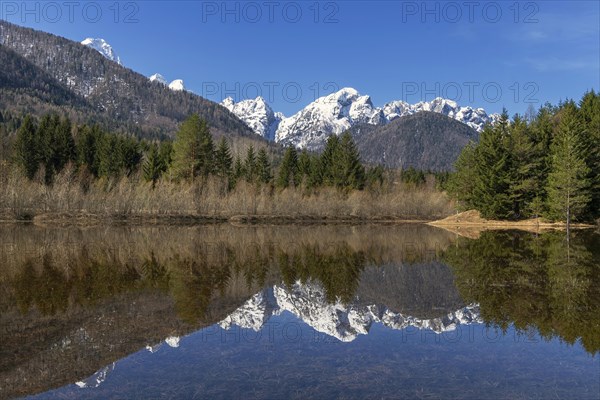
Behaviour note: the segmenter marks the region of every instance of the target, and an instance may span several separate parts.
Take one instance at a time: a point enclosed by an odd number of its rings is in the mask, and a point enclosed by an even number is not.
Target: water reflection
[[[578,231],[568,244],[563,232],[550,232],[540,235],[512,232],[484,232],[478,240],[460,239],[445,252],[444,259],[453,269],[456,277],[456,285],[463,299],[468,302],[472,301],[480,304],[481,315],[486,322],[506,329],[512,324],[521,332],[534,330],[547,340],[557,337],[571,344],[581,342],[587,351],[595,355],[600,349],[600,246],[599,235]]]
[[[547,341],[555,337],[574,345],[579,340],[590,355],[598,353],[600,336],[598,235],[578,232],[568,247],[561,234],[537,235],[513,232],[485,233],[477,240],[458,238],[453,234],[425,226],[236,227],[221,225],[206,227],[47,229],[32,227],[0,228],[2,239],[0,281],[0,397],[34,394],[74,382],[80,387],[99,387],[115,369],[115,362],[139,351],[153,353],[179,346],[180,340],[209,332],[264,331],[278,321],[301,323],[301,328],[342,342],[365,343],[357,339],[368,334],[378,342],[383,329],[392,329],[403,335],[415,328],[441,334],[482,322],[516,334],[539,335]],[[79,396],[68,388],[62,395]],[[105,387],[99,398],[110,394]],[[474,343],[462,343],[470,349]],[[416,344],[413,351],[423,351]]]

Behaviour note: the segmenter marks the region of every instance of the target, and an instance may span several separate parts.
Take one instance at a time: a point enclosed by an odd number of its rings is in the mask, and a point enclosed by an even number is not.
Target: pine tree
[[[508,134],[508,116],[505,110],[496,126],[484,128],[477,149],[475,163],[475,180],[473,190],[473,195],[471,199],[475,208],[479,210],[484,218],[506,218],[511,214],[512,204],[508,191],[510,181],[509,170],[509,154],[507,150]]]
[[[558,219],[566,220],[568,231],[571,221],[579,217],[590,201],[590,196],[588,175],[590,171],[585,162],[585,150],[582,145],[581,134],[582,125],[577,115],[577,110],[575,104],[566,104],[561,113],[561,119],[551,147],[552,153],[552,168],[548,178],[548,200],[551,217]]]
[[[139,141],[131,137],[120,137],[121,147],[122,166],[126,175],[129,176],[138,169],[143,157]]]
[[[79,129],[79,133],[77,137],[77,149],[79,165],[86,166],[90,173],[97,177],[99,176],[99,158],[98,154],[101,141],[104,134],[97,125],[91,127],[84,125]]]
[[[538,191],[537,171],[539,171],[540,165],[540,160],[535,151],[535,145],[530,134],[530,129],[525,120],[516,114],[509,128],[509,145],[510,163],[508,197],[512,202],[512,208],[509,217],[518,219],[522,217],[522,213],[529,209],[530,204],[535,197],[541,195]]]
[[[328,138],[324,149],[322,153],[319,161],[320,167],[320,180],[323,184],[331,186],[335,185],[334,178],[334,160],[337,150],[339,143],[339,138],[335,135],[333,135]]]
[[[356,189],[360,190],[364,188],[365,176],[365,170],[361,163],[359,153],[349,131],[346,131],[340,138],[339,143],[334,153],[333,162],[333,182],[336,187],[343,189]]]
[[[214,151],[212,139],[206,121],[201,119],[196,113],[184,121],[177,133],[176,138],[173,144],[173,158],[171,166],[174,177],[193,180],[198,176],[205,176],[212,172],[213,162],[212,158]]]
[[[34,178],[39,166],[40,158],[37,151],[36,132],[36,128],[31,117],[27,115],[17,133],[15,144],[15,156],[17,164],[21,167],[26,177],[30,180]]]
[[[257,160],[257,173],[259,182],[266,184],[270,183],[272,177],[271,166],[266,150],[263,148],[261,148],[258,153]]]
[[[245,177],[246,181],[251,183],[256,181],[257,175],[257,162],[255,150],[253,145],[250,145],[247,150],[246,157],[244,161],[244,165]]]
[[[164,161],[160,155],[157,144],[151,144],[149,149],[147,153],[142,167],[143,175],[144,179],[148,182],[152,182],[152,187],[154,190],[156,183],[160,178],[166,169],[166,164],[165,166]]]
[[[63,169],[65,165],[72,161],[75,161],[76,157],[76,148],[74,139],[72,133],[72,128],[71,121],[67,118],[63,118],[57,128],[55,141],[56,145],[54,160],[54,166],[57,172],[59,172]]]
[[[222,137],[219,143],[215,152],[215,168],[216,174],[222,178],[226,178],[230,176],[232,171],[232,158],[228,143],[225,137]]]
[[[466,210],[476,207],[475,192],[475,185],[477,173],[477,147],[473,142],[469,142],[463,149],[457,159],[454,166],[455,172],[450,176],[448,184],[448,190],[452,197],[459,201],[459,208]]]
[[[590,191],[591,199],[587,213],[590,219],[595,219],[600,218],[600,93],[596,93],[593,89],[592,91],[585,93],[580,103],[580,110],[579,114],[582,125],[582,132],[584,135],[584,140],[587,151],[586,162],[590,172],[588,176],[590,183]]]
[[[277,186],[282,188],[286,188],[290,186],[297,186],[299,183],[298,179],[299,177],[298,157],[296,149],[292,146],[287,148],[282,161],[279,171],[277,182]]]

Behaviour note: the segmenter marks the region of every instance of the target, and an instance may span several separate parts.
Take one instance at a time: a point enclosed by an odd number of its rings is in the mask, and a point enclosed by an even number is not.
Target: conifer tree
[[[258,153],[257,160],[257,173],[259,182],[267,184],[271,181],[272,177],[271,166],[266,150],[263,148],[261,148]]]
[[[585,156],[583,144],[581,138],[581,123],[577,115],[577,110],[575,104],[566,104],[561,113],[561,118],[558,128],[551,145],[552,168],[548,178],[548,203],[552,218],[566,220],[568,231],[571,221],[579,217],[590,201],[590,196],[588,175],[590,171],[585,162]]]
[[[473,142],[469,142],[463,149],[457,159],[454,166],[455,172],[450,176],[448,184],[448,191],[459,203],[459,208],[464,210],[476,207],[476,200],[474,199],[476,176],[477,178],[477,154],[476,156],[477,147]]]
[[[277,182],[277,186],[282,188],[286,188],[290,186],[296,186],[300,183],[298,182],[299,176],[298,157],[296,149],[292,146],[287,148],[282,161],[279,171]]]
[[[257,164],[256,153],[252,144],[247,150],[246,157],[244,161],[244,165],[245,177],[246,181],[251,183],[256,181],[257,175]]]
[[[325,147],[321,155],[319,165],[320,163],[320,179],[323,184],[332,186],[335,184],[334,180],[334,160],[337,150],[339,143],[339,138],[335,135],[331,135],[327,140]]]
[[[151,144],[149,149],[146,155],[142,168],[143,175],[144,179],[148,182],[152,182],[152,187],[154,190],[156,183],[160,178],[166,169],[166,164],[165,166],[164,161],[160,155],[157,144]]]
[[[40,158],[37,151],[36,138],[36,128],[31,117],[27,115],[17,133],[15,144],[15,157],[18,164],[22,169],[26,177],[30,180],[34,178],[39,166]]]
[[[79,133],[77,137],[77,150],[78,156],[77,156],[79,164],[86,167],[94,176],[99,177],[99,149],[103,134],[97,124],[92,127],[85,125],[79,129]]]
[[[233,169],[234,180],[236,181],[240,179],[245,175],[245,171],[244,166],[239,156],[236,156]]]
[[[333,182],[336,187],[343,189],[364,189],[365,170],[360,161],[360,156],[357,148],[353,140],[349,131],[346,131],[341,137],[334,153],[332,170],[333,174]]]
[[[226,178],[229,177],[232,171],[232,158],[228,143],[225,137],[222,137],[218,144],[217,148],[215,152],[215,171],[218,176],[222,178]]]
[[[475,161],[476,169],[472,200],[473,204],[481,213],[484,218],[506,218],[511,214],[512,204],[508,191],[510,179],[509,174],[509,154],[506,147],[508,135],[508,116],[505,110],[498,123],[492,127],[487,126],[481,134]]]
[[[512,203],[512,208],[509,217],[516,218],[521,218],[523,213],[529,208],[530,204],[535,197],[540,195],[538,193],[539,188],[537,179],[537,172],[540,167],[540,159],[537,157],[535,145],[530,134],[530,130],[526,121],[518,115],[515,115],[509,129],[510,133],[509,138],[509,147],[510,163],[508,195]]]
[[[588,211],[590,219],[595,219],[600,218],[600,94],[593,90],[584,94],[580,104],[580,110],[579,114],[582,125],[582,132],[584,135],[584,139],[586,150],[586,162],[589,169],[590,193],[591,198]]]
[[[174,177],[193,180],[198,176],[205,176],[212,172],[213,162],[212,158],[214,151],[212,138],[206,121],[201,119],[196,113],[184,121],[177,133],[176,138],[173,144],[173,158],[171,167]]]

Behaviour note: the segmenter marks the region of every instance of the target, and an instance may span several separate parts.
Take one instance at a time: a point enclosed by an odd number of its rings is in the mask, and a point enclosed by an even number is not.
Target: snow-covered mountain
[[[177,91],[186,91],[184,83],[182,79],[177,79],[173,81],[167,86],[172,90]]]
[[[282,113],[275,113],[262,97],[259,96],[255,99],[248,99],[236,103],[233,98],[229,97],[222,101],[221,104],[243,121],[257,134],[271,141],[275,140],[275,134],[280,124],[281,120],[285,118]]]
[[[182,79],[178,79],[174,80],[170,83],[168,83],[168,82],[164,76],[159,73],[155,73],[148,78],[151,82],[157,82],[163,85],[168,86],[171,90],[176,91],[186,91],[185,84],[184,86],[184,81]]]
[[[149,77],[149,80],[152,82],[157,82],[166,86],[168,86],[168,83],[164,76],[158,73],[156,73]]]
[[[107,43],[104,39],[98,38],[87,38],[81,42],[81,44],[89,47],[97,51],[105,57],[110,60],[122,65],[120,58],[115,52],[111,45]]]
[[[300,148],[319,149],[331,134],[337,135],[358,124],[384,125],[397,118],[423,111],[436,112],[457,120],[480,132],[486,123],[494,123],[498,117],[497,113],[488,115],[483,108],[461,107],[452,100],[437,98],[431,101],[412,104],[402,101],[393,101],[381,107],[375,107],[369,95],[362,95],[354,88],[344,88],[335,93],[319,98],[297,113],[287,118],[280,113],[275,113],[261,97],[253,100],[244,100],[236,103],[230,98],[225,99],[222,104],[244,121],[256,134],[286,145],[292,145]]]
[[[110,373],[115,369],[116,364],[114,361],[112,364],[101,369],[86,379],[75,383],[78,387],[82,389],[87,388],[96,388],[100,386],[107,378]]]
[[[291,117],[283,119],[280,124],[275,136],[275,141],[302,148],[316,148],[321,146],[331,134],[338,135],[356,124],[365,123],[377,125],[385,122],[382,111],[374,107],[369,96],[361,96],[355,89],[345,88],[333,94],[319,98]]]
[[[460,309],[439,318],[429,319],[421,319],[395,312],[382,305],[362,305],[358,302],[347,305],[340,303],[331,304],[326,299],[325,292],[321,285],[314,283],[308,283],[304,284],[297,282],[290,288],[277,285],[259,292],[251,298],[243,305],[218,324],[224,329],[230,329],[234,326],[258,331],[266,324],[273,315],[278,315],[284,311],[290,312],[317,331],[328,335],[344,342],[349,342],[355,340],[359,334],[368,334],[372,323],[380,323],[393,329],[404,329],[408,327],[415,327],[419,329],[428,329],[437,333],[441,333],[455,330],[457,326],[462,324],[483,323],[479,313],[479,306],[474,304]]]

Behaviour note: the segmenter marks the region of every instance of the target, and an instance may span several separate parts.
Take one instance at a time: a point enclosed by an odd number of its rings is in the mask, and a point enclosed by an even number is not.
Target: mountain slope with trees
[[[132,129],[136,128],[139,134],[154,135],[173,135],[178,124],[190,115],[196,113],[208,122],[216,135],[253,135],[251,130],[241,121],[224,107],[192,93],[184,91],[173,91],[158,82],[151,82],[144,76],[107,59],[95,50],[64,38],[43,32],[17,26],[0,19],[0,47],[12,50],[46,74],[41,74],[36,70],[36,75],[53,78],[55,82],[48,89],[58,90],[56,83],[64,89],[63,98],[79,97],[89,103],[97,113],[103,116],[107,122],[114,121],[110,129],[126,125]],[[21,80],[0,84],[0,89],[11,88],[18,82],[20,90],[29,91],[36,88],[37,78],[32,80]],[[6,64],[10,71],[2,63],[5,74],[17,74],[12,69],[16,64]],[[44,96],[40,96],[40,101],[45,102]]]
[[[464,146],[471,141],[477,140],[478,136],[477,132],[468,126],[444,115],[432,112],[420,112],[412,115],[401,117],[384,126],[362,125],[351,128],[353,135],[364,162],[371,164],[379,164],[389,168],[407,168],[411,167],[423,170],[449,171]]]

